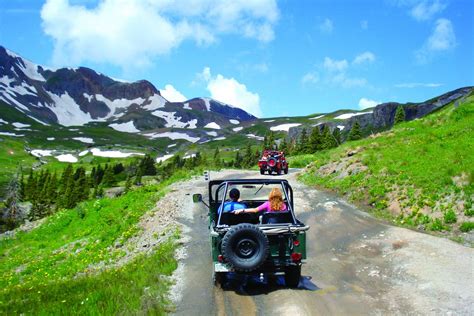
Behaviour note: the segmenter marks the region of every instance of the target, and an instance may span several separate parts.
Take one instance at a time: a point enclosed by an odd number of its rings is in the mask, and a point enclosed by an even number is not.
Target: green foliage
[[[394,124],[397,124],[405,121],[406,118],[404,117],[406,116],[405,113],[404,109],[402,105],[399,105],[396,110],[394,120]]]
[[[449,209],[444,215],[444,222],[447,224],[451,224],[456,222],[457,220],[457,218],[455,212],[451,209]]]
[[[348,140],[358,140],[362,138],[362,134],[360,128],[360,126],[359,122],[356,121],[352,127],[348,137]]]
[[[439,218],[435,218],[437,219],[434,219],[430,226],[427,228],[432,231],[441,231],[446,229],[442,222]]]
[[[468,232],[474,229],[474,222],[463,222],[460,226],[460,231],[464,232]]]

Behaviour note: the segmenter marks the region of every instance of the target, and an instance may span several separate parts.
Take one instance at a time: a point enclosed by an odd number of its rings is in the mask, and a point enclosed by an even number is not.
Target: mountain
[[[144,131],[156,132],[154,129],[179,128],[192,130],[205,127],[217,129],[242,122],[256,120],[254,116],[236,107],[206,98],[196,98],[183,102],[170,102],[161,96],[160,91],[152,84],[145,80],[130,83],[116,80],[85,67],[73,68],[50,69],[35,64],[0,46],[0,100],[35,120],[45,124],[59,124],[63,126],[81,126],[95,122],[106,122],[111,127],[119,131],[138,133]]]

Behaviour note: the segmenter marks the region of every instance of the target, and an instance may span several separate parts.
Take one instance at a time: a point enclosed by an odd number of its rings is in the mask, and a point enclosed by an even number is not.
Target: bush
[[[457,220],[457,218],[455,212],[451,209],[446,212],[445,211],[444,218],[444,222],[447,224],[451,224],[456,222]]]
[[[463,232],[468,232],[474,229],[474,222],[463,222],[460,226],[460,230]]]
[[[445,229],[445,228],[442,223],[440,219],[438,218],[434,220],[429,228],[432,231],[441,231]]]

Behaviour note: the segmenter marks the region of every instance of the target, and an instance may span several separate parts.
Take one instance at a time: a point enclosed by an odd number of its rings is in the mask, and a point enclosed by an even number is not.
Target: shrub
[[[463,222],[460,226],[460,230],[463,232],[468,232],[474,229],[474,222]]]
[[[474,209],[470,208],[472,209],[466,209],[464,212],[465,215],[468,216],[474,216]]]
[[[442,221],[438,218],[432,222],[432,223],[429,228],[432,231],[441,231],[445,229],[445,228],[442,223]]]
[[[447,224],[451,224],[456,222],[457,220],[457,218],[455,212],[451,209],[446,212],[445,211],[444,218],[444,222]]]

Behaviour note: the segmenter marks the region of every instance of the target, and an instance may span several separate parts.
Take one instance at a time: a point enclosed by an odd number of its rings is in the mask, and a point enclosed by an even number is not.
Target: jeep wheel
[[[301,265],[296,265],[298,266],[288,266],[285,270],[285,282],[287,287],[295,288],[298,287],[301,275]]]
[[[277,169],[277,174],[280,175],[281,175],[281,169]]]
[[[269,252],[269,242],[267,237],[257,226],[245,223],[243,223],[232,227],[225,235],[222,242],[222,249],[224,256],[228,262],[236,271],[247,272],[257,269],[263,264],[267,257]]]
[[[288,174],[288,167],[287,167],[284,169],[284,173],[287,174]]]

